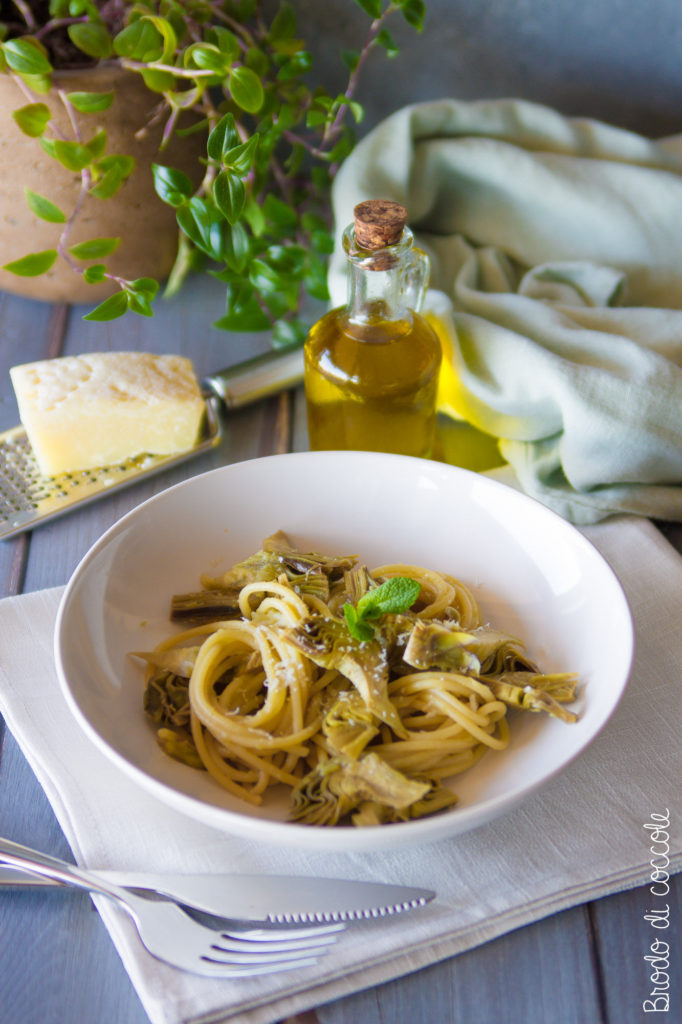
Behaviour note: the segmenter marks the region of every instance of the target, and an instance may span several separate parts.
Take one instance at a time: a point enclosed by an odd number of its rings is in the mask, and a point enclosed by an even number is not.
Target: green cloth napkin
[[[656,518],[682,520],[682,135],[655,141],[597,121],[567,118],[548,108],[518,99],[472,102],[444,100],[409,106],[388,117],[360,142],[342,166],[334,184],[333,201],[338,234],[352,219],[354,204],[369,198],[390,198],[405,204],[418,243],[432,258],[431,286],[424,305],[441,319],[452,340],[452,372],[443,389],[441,409],[499,438],[501,452],[514,468],[524,490],[574,522],[585,525],[624,511]],[[338,243],[328,276],[334,305],[346,300],[345,260]]]

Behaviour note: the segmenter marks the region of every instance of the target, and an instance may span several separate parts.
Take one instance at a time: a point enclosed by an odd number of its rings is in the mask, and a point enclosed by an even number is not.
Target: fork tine
[[[317,961],[313,958],[295,962],[242,966],[227,964],[206,957],[192,969],[193,973],[220,978],[248,977],[271,974],[315,965]]]
[[[202,956],[202,959],[209,959],[223,964],[246,965],[273,964],[283,964],[288,963],[299,964],[304,961],[317,960],[317,956],[324,951],[312,950],[299,951],[251,952],[233,951],[228,947],[215,943],[210,946],[210,950]]]
[[[323,953],[326,948],[337,941],[335,935],[318,938],[311,937],[306,939],[294,940],[279,940],[275,939],[263,941],[259,940],[245,940],[241,937],[234,937],[227,933],[222,933],[219,943],[222,948],[237,952],[244,952],[259,956],[269,952],[310,950],[313,954],[316,949]]]
[[[346,926],[342,923],[324,925],[320,924],[296,928],[283,926],[270,926],[266,928],[245,926],[236,926],[231,923],[229,929],[222,933],[232,938],[266,943],[278,941],[289,940],[295,941],[299,939],[314,938],[320,938],[326,935],[334,935],[344,930]]]

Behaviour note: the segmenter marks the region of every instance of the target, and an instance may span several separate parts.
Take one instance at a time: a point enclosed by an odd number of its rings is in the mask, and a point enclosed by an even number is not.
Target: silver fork
[[[218,977],[244,977],[313,966],[344,928],[344,924],[314,925],[306,928],[271,930],[260,928],[254,929],[210,928],[191,918],[173,902],[148,899],[115,885],[95,874],[43,853],[0,838],[0,861],[79,889],[114,900],[128,912],[135,924],[142,943],[153,956],[180,969],[197,974]]]

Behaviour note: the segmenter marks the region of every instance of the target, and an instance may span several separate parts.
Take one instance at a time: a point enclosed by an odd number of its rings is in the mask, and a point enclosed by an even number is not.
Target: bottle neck
[[[414,290],[409,279],[413,260],[411,248],[412,244],[412,233],[406,228],[400,241],[395,245],[376,250],[361,249],[356,242],[354,229],[351,225],[344,233],[344,244],[349,266],[348,305],[348,318],[350,322],[361,325],[375,323],[379,320],[384,322],[412,320],[412,310],[418,303],[414,301]]]

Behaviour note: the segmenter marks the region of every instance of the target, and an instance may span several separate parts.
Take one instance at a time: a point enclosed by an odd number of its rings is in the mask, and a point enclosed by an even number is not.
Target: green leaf
[[[102,302],[89,313],[82,318],[87,321],[94,321],[99,322],[108,321],[119,318],[127,312],[129,307],[129,298],[128,293],[124,291],[119,291]]]
[[[244,177],[250,170],[254,161],[259,142],[259,135],[255,134],[245,142],[227,151],[223,157],[223,165],[232,172],[240,177]]]
[[[228,230],[224,234],[223,257],[225,261],[232,270],[239,273],[245,269],[250,253],[250,243],[247,231],[241,222],[237,222]]]
[[[31,103],[13,111],[12,115],[22,132],[29,137],[38,137],[42,135],[51,117],[50,111],[46,104],[42,103]]]
[[[75,142],[56,139],[53,143],[55,157],[63,166],[72,171],[77,172],[82,170],[91,163],[93,156],[86,146]]]
[[[101,129],[86,143],[86,147],[94,159],[96,159],[102,155],[106,148],[107,135],[105,130]]]
[[[226,59],[229,65],[240,57],[241,51],[241,47],[237,36],[229,30],[222,26],[215,25],[206,31],[205,37],[208,42],[215,44]]]
[[[355,607],[349,603],[345,603],[343,607],[344,614],[349,631],[354,638],[360,641],[364,642],[372,640],[375,632],[374,627],[363,622],[358,617]]]
[[[285,229],[290,228],[295,228],[298,224],[298,212],[288,205],[272,193],[268,193],[263,207],[265,215],[268,221],[277,227]]]
[[[297,320],[292,321],[282,320],[278,320],[274,326],[272,336],[273,347],[282,348],[298,346],[302,345],[307,335],[308,331],[307,326]]]
[[[374,19],[380,18],[382,13],[382,0],[355,0],[358,6],[362,8],[368,15]]]
[[[106,265],[102,264],[94,264],[84,269],[83,278],[88,284],[96,284],[102,282],[106,275]]]
[[[83,260],[97,259],[109,255],[118,248],[121,238],[97,238],[70,246],[68,251],[76,258]]]
[[[41,219],[53,223],[64,223],[67,219],[65,214],[53,203],[45,197],[36,193],[27,187],[24,187],[24,191],[28,205],[32,212]]]
[[[313,254],[310,255],[308,270],[305,276],[305,283],[306,291],[313,297],[322,301],[328,301],[330,297],[327,280],[327,270],[325,265],[321,259]]]
[[[42,95],[46,95],[50,92],[52,85],[51,75],[47,74],[39,75],[20,73],[20,77],[25,84],[31,91]]]
[[[178,224],[199,249],[213,259],[222,260],[223,244],[222,222],[219,212],[209,206],[205,199],[194,196],[176,211],[176,217]]]
[[[69,37],[76,47],[88,56],[98,59],[107,59],[113,53],[112,41],[109,33],[103,24],[91,23],[70,25],[67,30]]]
[[[150,301],[150,297],[148,293],[139,291],[132,289],[126,289],[129,310],[139,315],[147,317],[153,317],[154,313]]]
[[[221,171],[217,176],[213,184],[213,193],[216,205],[231,225],[235,224],[239,219],[245,203],[245,188],[241,178],[229,171]]]
[[[96,162],[95,169],[100,176],[91,189],[89,193],[101,199],[108,198],[116,193],[124,181],[133,172],[135,165],[135,161],[132,157],[120,154],[111,154]]]
[[[400,8],[404,17],[408,24],[419,32],[423,30],[426,11],[426,6],[424,0],[397,0],[397,4]]]
[[[114,99],[114,91],[108,92],[73,92],[67,93],[67,98],[72,105],[80,112],[85,113],[100,112],[109,109]]]
[[[51,64],[42,47],[38,42],[28,38],[11,39],[1,45],[7,63],[13,71],[24,74],[37,75],[49,74],[53,69]]]
[[[153,67],[142,68],[140,73],[146,86],[151,92],[164,93],[172,90],[175,84],[175,77],[171,72],[160,70]]]
[[[196,43],[186,49],[184,56],[184,61],[186,66],[191,68],[193,66],[201,70],[213,71],[221,77],[227,73],[232,62],[217,46],[206,43]]]
[[[169,20],[163,17],[152,15],[145,15],[142,20],[150,22],[158,32],[163,42],[163,49],[158,59],[165,64],[171,61],[177,48],[178,42],[177,36]]]
[[[235,68],[230,71],[228,84],[230,93],[237,106],[249,113],[256,113],[261,109],[265,96],[262,84],[255,72],[247,67],[243,66]]]
[[[172,206],[177,207],[191,197],[194,188],[190,179],[183,171],[157,164],[151,164],[154,186],[157,194],[162,200]]]
[[[418,598],[422,586],[417,581],[408,577],[395,577],[387,580],[379,586],[370,590],[362,596],[355,607],[347,602],[343,607],[344,613],[349,630],[355,638],[364,641],[372,639],[374,635],[374,630],[367,620],[375,620],[384,614],[399,614],[408,610]]]
[[[396,57],[400,51],[391,34],[388,30],[382,29],[377,35],[375,40],[377,44],[383,47],[386,52],[387,57],[392,58]]]
[[[341,53],[342,60],[344,64],[349,71],[353,71],[357,68],[361,55],[360,51],[344,49]]]
[[[156,279],[147,277],[135,279],[131,284],[129,290],[146,295],[151,299],[155,297],[159,289],[159,283]]]
[[[31,277],[41,275],[50,269],[53,265],[57,258],[57,251],[51,249],[28,255],[20,259],[4,265],[3,269],[20,276]]]
[[[261,205],[257,203],[253,197],[248,197],[244,208],[243,215],[249,226],[254,237],[258,238],[264,233],[266,226],[265,216]]]
[[[387,580],[379,586],[370,590],[361,597],[356,606],[358,614],[362,619],[375,619],[384,614],[398,614],[408,610],[418,598],[421,587],[417,580],[407,577],[398,576]]]
[[[294,9],[291,4],[283,0],[270,26],[267,37],[271,40],[276,40],[291,39],[296,35],[297,29],[297,19]]]
[[[262,331],[271,329],[271,321],[261,308],[254,287],[247,282],[240,282],[228,286],[226,314],[214,323],[215,327],[231,331]]]
[[[231,112],[223,116],[209,135],[207,143],[207,153],[210,158],[217,161],[222,161],[223,155],[240,144],[241,140],[237,131],[235,119]]]
[[[126,27],[114,37],[113,46],[115,51],[118,56],[149,63],[160,59],[164,48],[164,41],[152,22],[146,18],[141,18]]]

